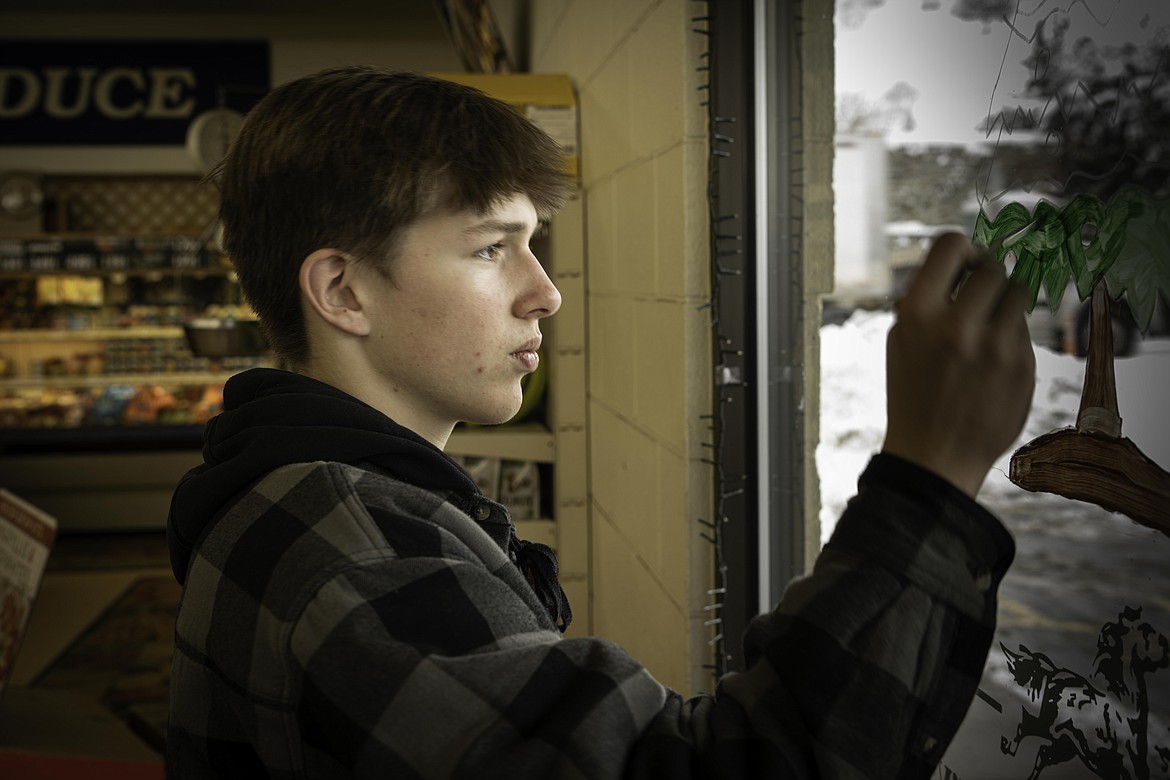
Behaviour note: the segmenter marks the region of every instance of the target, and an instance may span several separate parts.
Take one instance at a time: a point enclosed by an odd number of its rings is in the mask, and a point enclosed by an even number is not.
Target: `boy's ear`
[[[357,274],[354,259],[338,249],[318,249],[305,258],[299,270],[299,284],[302,295],[309,306],[326,322],[349,334],[361,336],[369,335],[370,325],[361,304],[361,297],[356,290]]]

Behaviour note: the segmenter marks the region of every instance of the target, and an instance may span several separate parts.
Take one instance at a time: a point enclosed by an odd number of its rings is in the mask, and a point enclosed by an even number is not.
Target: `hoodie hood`
[[[358,465],[373,465],[406,482],[431,490],[479,494],[478,486],[450,457],[426,440],[360,400],[317,380],[278,369],[253,369],[232,377],[224,387],[224,412],[207,423],[204,433],[203,464],[189,471],[180,482],[172,498],[167,524],[167,536],[172,568],[179,583],[184,582],[194,546],[208,528],[249,486],[276,468],[295,463],[327,461]]]

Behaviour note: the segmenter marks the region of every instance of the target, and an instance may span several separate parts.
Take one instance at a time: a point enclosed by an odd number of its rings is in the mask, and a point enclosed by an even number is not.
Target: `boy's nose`
[[[520,299],[518,303],[520,310],[516,313],[521,317],[525,318],[532,317],[541,318],[550,316],[558,310],[562,302],[562,297],[559,291],[538,259],[529,251],[529,259],[531,266],[531,274],[528,282],[530,291]]]

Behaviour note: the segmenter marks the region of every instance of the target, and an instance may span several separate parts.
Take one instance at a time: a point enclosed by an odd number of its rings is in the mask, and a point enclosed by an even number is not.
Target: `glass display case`
[[[200,348],[201,333],[191,324],[204,323],[203,331],[226,334],[255,328],[254,317],[245,304],[229,264],[196,237],[83,237],[75,236],[0,240],[0,450],[11,453],[135,444],[142,446],[198,446],[200,426],[221,409],[222,385],[231,374],[252,366],[270,364],[263,338],[254,338],[235,350]]]

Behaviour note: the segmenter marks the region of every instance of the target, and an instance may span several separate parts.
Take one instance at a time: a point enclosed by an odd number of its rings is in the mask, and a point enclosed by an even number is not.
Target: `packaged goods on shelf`
[[[461,459],[465,470],[477,484],[484,496],[492,500],[497,500],[499,493],[499,484],[501,468],[501,459],[492,457],[478,457],[468,456]]]
[[[104,299],[102,279],[95,277],[85,277],[73,275],[40,276],[36,280],[36,300],[38,305],[72,305],[90,307],[101,307]]]
[[[128,271],[137,270],[189,270],[219,268],[220,254],[198,238],[189,236],[92,237],[72,236],[46,236],[33,239],[0,239],[0,272],[46,274],[69,272]]]
[[[539,467],[536,462],[511,460],[494,457],[463,456],[455,458],[479,487],[484,496],[499,503],[507,508],[511,517],[515,521],[538,519],[541,515],[541,491]]]
[[[498,501],[507,508],[513,521],[526,520],[536,520],[540,515],[540,500],[541,496],[539,470],[536,463],[529,461],[505,461],[501,464],[499,494]]]
[[[104,387],[84,389],[28,389],[0,392],[0,429],[18,429],[22,430],[201,425],[220,412],[223,406],[222,384],[167,386],[144,384],[115,384]]]

